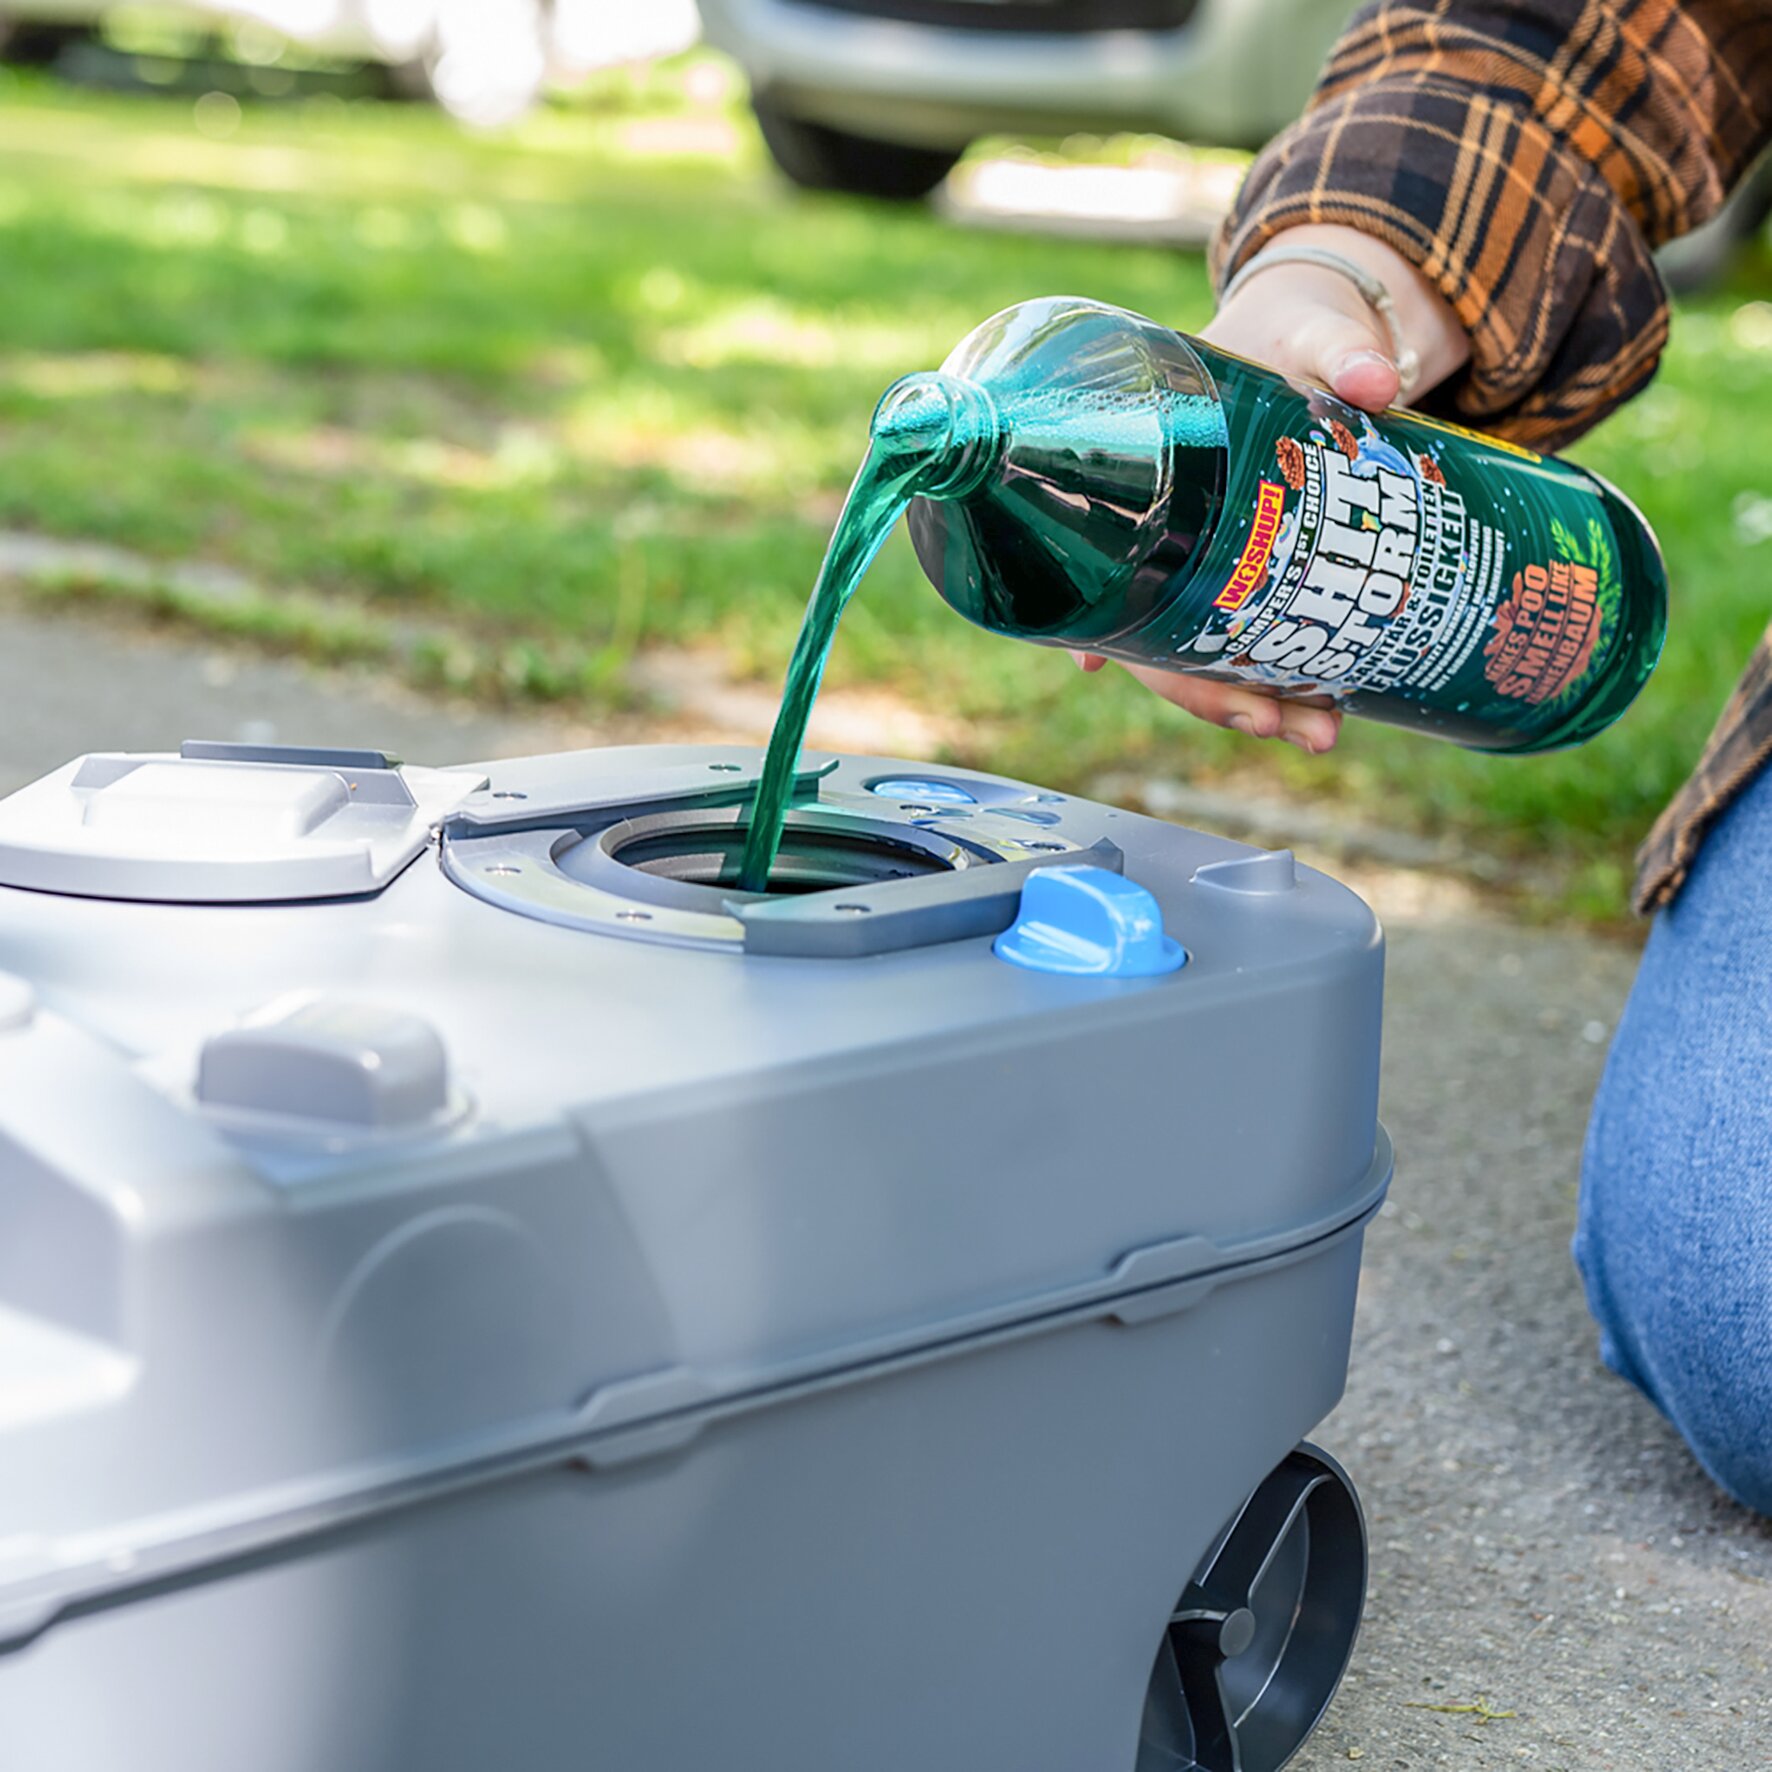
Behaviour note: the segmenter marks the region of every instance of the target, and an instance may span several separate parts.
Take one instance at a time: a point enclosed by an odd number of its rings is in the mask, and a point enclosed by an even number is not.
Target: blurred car
[[[1681,294],[1699,291],[1727,274],[1739,253],[1764,237],[1772,211],[1772,154],[1767,154],[1741,180],[1726,203],[1706,224],[1661,248],[1656,257],[1664,278],[1674,291]]]
[[[1356,0],[699,0],[706,36],[745,68],[763,137],[782,172],[802,186],[901,199],[921,198],[936,187],[972,140],[989,133],[1041,136],[1079,132],[1151,131],[1203,146],[1256,148],[1296,116]]]
[[[489,126],[513,120],[534,102],[550,82],[569,79],[603,63],[682,49],[697,32],[693,0],[651,0],[639,9],[617,0],[181,0],[153,8],[154,14],[201,29],[228,27],[298,44],[331,58],[384,64],[395,71],[397,85],[415,95],[428,94],[465,121]],[[23,61],[49,61],[72,39],[120,9],[110,0],[0,0],[0,56]]]

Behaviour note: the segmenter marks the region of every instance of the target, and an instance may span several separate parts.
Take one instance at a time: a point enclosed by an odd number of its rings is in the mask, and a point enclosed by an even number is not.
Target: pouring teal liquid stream
[[[766,892],[783,836],[800,750],[840,619],[867,570],[914,497],[959,497],[991,468],[1000,427],[993,401],[983,388],[942,374],[906,376],[885,393],[874,415],[868,452],[853,482],[831,538],[796,641],[751,815],[737,885],[745,892]]]

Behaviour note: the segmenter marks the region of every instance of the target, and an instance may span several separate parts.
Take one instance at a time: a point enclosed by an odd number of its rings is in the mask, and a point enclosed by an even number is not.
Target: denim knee
[[[1772,1357],[1765,1344],[1772,1297],[1734,1260],[1700,1248],[1691,1251],[1678,1276],[1646,1252],[1650,1239],[1680,1243],[1690,1219],[1681,1209],[1661,1214],[1641,1209],[1656,1176],[1637,1170],[1622,1176],[1591,1155],[1582,1184],[1588,1200],[1575,1241],[1575,1254],[1600,1331],[1601,1354],[1608,1366],[1644,1391],[1676,1428],[1712,1479],[1743,1505],[1772,1516]],[[1622,1211],[1633,1217],[1629,1233],[1620,1234],[1616,1222]],[[1715,1234],[1726,1239],[1729,1227],[1719,1222]]]
[[[1712,834],[1681,897],[1657,922],[1612,1048],[1589,1126],[1575,1251],[1608,1364],[1643,1390],[1679,1429],[1714,1480],[1747,1506],[1772,1514],[1772,776],[1754,784]]]

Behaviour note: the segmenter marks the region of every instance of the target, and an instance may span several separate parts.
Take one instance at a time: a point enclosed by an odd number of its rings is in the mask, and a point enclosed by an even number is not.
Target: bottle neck
[[[872,448],[877,457],[900,460],[916,470],[911,489],[917,496],[940,500],[962,499],[982,485],[1000,460],[1007,442],[1007,428],[992,394],[978,382],[940,372],[907,375],[889,388],[878,404],[872,422]]]
[[[923,426],[955,440],[939,453],[945,465],[935,497],[912,497],[908,521],[919,562],[944,599],[965,617],[994,632],[1059,644],[1090,644],[1139,630],[1188,577],[1216,526],[1228,465],[1225,414],[1210,375],[1183,339],[1155,328],[1130,333],[1122,317],[1106,315],[1106,339],[1055,342],[1051,360],[938,378],[907,401],[907,416],[927,405]]]

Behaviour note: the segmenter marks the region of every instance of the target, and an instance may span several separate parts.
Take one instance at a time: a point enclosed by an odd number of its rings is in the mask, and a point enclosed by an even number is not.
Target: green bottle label
[[[1378,420],[1322,391],[1201,346],[1223,401],[1228,453],[1223,509],[1183,593],[1124,648],[1154,661],[1167,652],[1181,669],[1300,694],[1324,694],[1359,712],[1502,748],[1525,747],[1563,726],[1602,677],[1623,622],[1622,550],[1597,484],[1577,468],[1414,413],[1386,412]]]

